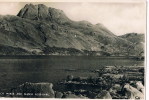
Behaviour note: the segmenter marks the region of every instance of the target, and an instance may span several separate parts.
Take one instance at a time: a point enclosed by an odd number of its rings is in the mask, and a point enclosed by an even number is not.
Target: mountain
[[[145,42],[145,38],[144,34],[132,33],[127,33],[127,34],[120,36],[120,37],[125,39],[133,43],[144,43]]]
[[[140,55],[144,56],[144,48],[145,42],[145,38],[144,34],[132,33],[129,33],[125,34],[121,36],[120,37],[129,41],[133,43],[134,49],[134,50],[136,53],[136,55],[140,56]]]
[[[9,49],[9,54],[18,55],[35,54],[39,55],[41,54],[72,55],[99,55],[103,56],[103,55],[107,56],[124,55],[137,55],[135,54],[139,52],[134,52],[134,48],[133,42],[122,36],[122,37],[114,35],[111,31],[106,28],[103,24],[99,23],[95,25],[94,25],[87,21],[73,21],[67,17],[63,11],[55,8],[47,7],[45,5],[41,4],[36,5],[30,4],[26,4],[20,11],[16,16],[9,15],[5,16],[0,16],[0,45],[4,48],[5,48],[9,47],[10,51]],[[5,50],[0,50],[0,54],[8,54]],[[20,50],[19,54],[13,49],[16,49],[16,51]],[[136,47],[139,48],[141,47]]]

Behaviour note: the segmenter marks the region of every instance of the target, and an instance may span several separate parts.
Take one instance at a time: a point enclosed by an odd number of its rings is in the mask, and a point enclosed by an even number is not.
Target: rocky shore
[[[68,75],[65,79],[60,81],[58,84],[60,88],[64,87],[62,91],[53,89],[53,84],[51,83],[43,82],[39,83],[35,83],[27,82],[18,86],[14,88],[11,88],[8,93],[3,91],[0,95],[2,97],[16,97],[45,98],[80,98],[99,99],[144,99],[144,67],[132,66],[104,66],[99,69],[95,70],[91,70],[98,75],[95,77],[80,77],[82,76],[75,77],[72,75]]]

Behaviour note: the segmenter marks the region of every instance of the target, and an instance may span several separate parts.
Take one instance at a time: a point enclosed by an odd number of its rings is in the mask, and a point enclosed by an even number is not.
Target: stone
[[[136,82],[136,86],[138,90],[142,92],[144,95],[145,89],[144,91],[144,87],[141,81],[137,81],[139,82]]]
[[[53,85],[52,83],[33,83],[27,82],[23,84],[14,89],[12,89],[12,93],[17,94],[15,93],[19,93],[23,94],[19,96],[26,97],[43,97],[54,98],[55,96],[54,90],[52,89]]]
[[[67,77],[67,81],[72,81],[74,77],[73,75],[68,75]]]
[[[94,97],[98,94],[90,91],[88,91],[87,96],[88,97],[94,99],[92,98],[96,98]]]
[[[117,93],[115,92],[121,91],[122,87],[121,88],[120,84],[116,84],[110,88],[109,92],[112,93],[110,92],[115,93]]]
[[[55,98],[62,98],[63,97],[63,93],[61,92],[55,92]]]
[[[109,92],[105,90],[104,90],[96,96],[95,99],[112,99],[112,98]]]
[[[142,93],[137,89],[131,86],[130,84],[125,84],[127,85],[123,85],[125,86],[123,87],[125,91],[123,92],[125,92],[125,96],[129,99],[144,99],[144,97],[143,93]]]
[[[80,94],[77,95],[69,91],[68,91],[66,92],[65,92],[62,98],[84,98],[82,99],[88,98]]]

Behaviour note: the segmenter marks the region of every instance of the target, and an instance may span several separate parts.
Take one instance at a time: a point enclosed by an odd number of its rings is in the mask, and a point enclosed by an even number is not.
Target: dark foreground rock
[[[61,92],[55,92],[55,98],[62,98],[63,97],[63,93]]]
[[[109,92],[112,93],[116,94],[117,92],[121,91],[122,87],[121,88],[120,84],[116,84],[110,88]]]
[[[96,96],[95,99],[112,99],[112,98],[109,92],[105,90],[104,90]]]
[[[53,84],[51,83],[29,83],[27,82],[21,85],[16,88],[12,89],[11,91],[14,95],[16,97],[44,97],[51,98],[55,98],[55,94],[53,88],[52,90]]]

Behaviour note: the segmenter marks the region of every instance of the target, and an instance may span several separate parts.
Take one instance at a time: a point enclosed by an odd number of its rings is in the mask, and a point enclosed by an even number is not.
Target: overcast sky
[[[92,23],[93,24],[101,23],[105,26],[116,35],[121,35],[127,33],[135,32],[140,33],[145,33],[146,29],[146,12],[145,3],[137,2],[138,3],[133,2],[129,3],[123,2],[124,3],[117,2],[119,3],[105,2],[107,3],[101,2],[97,3],[85,2],[71,3],[61,2],[53,3],[55,2],[46,3],[42,3],[49,7],[52,7],[63,10],[68,17],[73,20],[76,21],[86,20]],[[22,7],[23,8],[26,3],[10,3],[6,2],[8,3],[0,3],[0,14],[3,15],[8,15],[6,14],[12,15],[16,15],[19,11]],[[35,4],[42,4],[40,3],[32,3]]]

